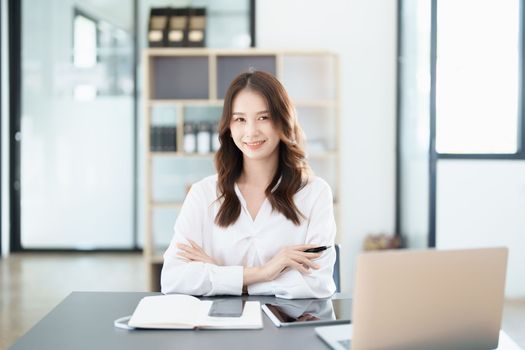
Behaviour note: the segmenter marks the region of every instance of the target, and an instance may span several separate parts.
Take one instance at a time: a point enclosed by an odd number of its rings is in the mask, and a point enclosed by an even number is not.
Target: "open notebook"
[[[247,301],[244,306],[244,309],[240,317],[214,317],[208,316],[208,312],[213,302],[212,300],[200,300],[194,296],[174,294],[175,295],[165,295],[144,297],[139,303],[132,316],[128,324],[130,327],[137,328],[168,329],[192,329],[196,328],[209,329],[258,329],[263,328],[259,301]]]

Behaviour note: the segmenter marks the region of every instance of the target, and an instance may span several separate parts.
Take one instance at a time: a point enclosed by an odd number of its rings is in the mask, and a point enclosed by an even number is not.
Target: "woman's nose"
[[[251,135],[256,135],[258,130],[257,128],[257,124],[253,121],[249,121],[246,123],[246,127],[245,130],[246,134]]]

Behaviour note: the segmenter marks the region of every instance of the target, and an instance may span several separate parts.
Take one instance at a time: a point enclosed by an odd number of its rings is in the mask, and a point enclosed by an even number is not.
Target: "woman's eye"
[[[238,122],[243,122],[245,119],[241,117],[238,117],[233,119],[235,120],[233,121]]]
[[[269,116],[260,116],[259,119],[262,120],[268,120],[269,118]]]

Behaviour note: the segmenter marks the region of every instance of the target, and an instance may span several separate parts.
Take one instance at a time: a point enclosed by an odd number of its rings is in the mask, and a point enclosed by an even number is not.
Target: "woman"
[[[331,190],[328,184],[320,178],[311,175],[305,159],[302,134],[289,96],[278,80],[270,74],[257,71],[239,75],[231,84],[225,96],[223,112],[219,125],[220,148],[215,157],[216,175],[208,177],[194,184],[189,191],[175,224],[173,239],[164,255],[164,264],[161,276],[162,293],[181,293],[197,295],[240,294],[245,291],[250,294],[269,295],[285,298],[323,298],[334,294],[335,286],[332,276],[335,259],[334,240],[336,231]],[[324,245],[333,247],[321,253],[309,253],[304,250]]]

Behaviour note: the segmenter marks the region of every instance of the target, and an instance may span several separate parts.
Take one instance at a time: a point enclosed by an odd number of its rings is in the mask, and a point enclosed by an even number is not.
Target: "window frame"
[[[508,160],[521,161],[525,160],[525,35],[525,0],[520,0],[519,7],[519,38],[520,46],[519,50],[518,123],[518,150],[514,153],[438,153],[436,149],[436,76],[437,46],[437,0],[430,0],[430,43],[430,51],[429,70],[430,74],[429,97],[429,127],[428,170],[428,217],[427,246],[431,248],[436,247],[436,217],[437,177],[437,164],[439,160],[453,159],[462,160]],[[396,117],[397,121],[396,132],[396,198],[395,219],[396,235],[404,236],[404,229],[401,219],[402,209],[405,205],[402,193],[402,183],[400,179],[403,175],[401,170],[402,166],[402,150],[400,146],[403,133],[401,126],[402,117],[401,113],[402,91],[403,85],[401,72],[402,68],[403,53],[401,49],[403,45],[403,38],[402,11],[404,4],[404,0],[398,0],[397,54],[398,59],[397,66],[397,106]]]

